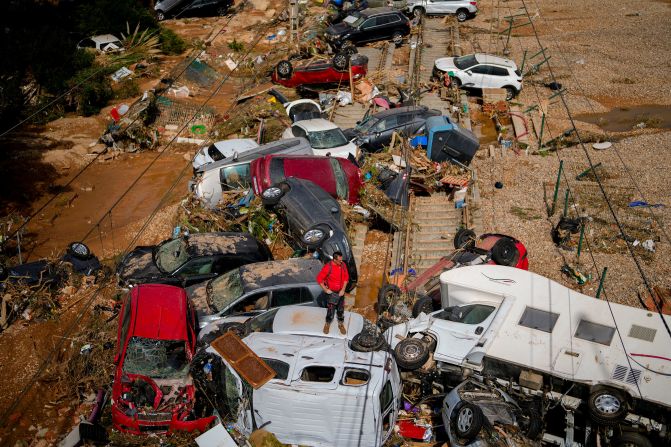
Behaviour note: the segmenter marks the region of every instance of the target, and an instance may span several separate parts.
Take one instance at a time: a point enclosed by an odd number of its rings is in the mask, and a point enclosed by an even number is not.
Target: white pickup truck
[[[455,14],[458,21],[462,22],[476,15],[478,10],[477,5],[477,1],[461,0],[407,0],[407,11],[415,16],[420,16],[425,14],[430,15],[434,15]]]

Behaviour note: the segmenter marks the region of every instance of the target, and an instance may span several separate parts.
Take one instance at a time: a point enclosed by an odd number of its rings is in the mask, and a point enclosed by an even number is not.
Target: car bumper
[[[170,433],[180,431],[193,432],[195,429],[203,433],[217,417],[213,416],[192,420],[178,420],[173,416],[169,419],[161,419],[157,417],[158,420],[148,420],[155,418],[150,416],[146,419],[140,419],[137,415],[133,417],[127,415],[120,410],[117,406],[112,406],[112,419],[114,428],[122,432],[136,435]]]

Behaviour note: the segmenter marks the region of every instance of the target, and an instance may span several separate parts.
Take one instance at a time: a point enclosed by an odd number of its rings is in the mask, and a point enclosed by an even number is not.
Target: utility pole
[[[298,19],[299,21],[298,12],[298,0],[289,0],[290,5],[289,9],[290,15],[290,42],[298,42]]]

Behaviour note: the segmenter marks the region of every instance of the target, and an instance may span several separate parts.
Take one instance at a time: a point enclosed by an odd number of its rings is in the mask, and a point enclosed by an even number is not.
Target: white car
[[[455,14],[458,21],[462,22],[471,17],[475,16],[478,10],[476,1],[470,0],[408,0],[407,5],[407,11],[417,17],[425,14],[432,15]]]
[[[436,59],[434,64],[433,77],[442,77],[446,72],[458,86],[468,88],[504,88],[507,92],[507,101],[513,98],[522,90],[522,75],[515,63],[508,59],[479,53],[457,57],[449,57]]]
[[[81,40],[77,45],[77,49],[91,48],[102,53],[111,53],[124,51],[124,47],[119,38],[111,34],[94,36]]]
[[[194,171],[195,171],[207,164],[227,158],[233,158],[242,154],[259,146],[254,139],[231,139],[216,142],[208,146],[202,147],[197,153],[192,163]]]
[[[353,143],[349,141],[341,129],[333,123],[325,119],[318,118],[314,119],[303,120],[293,123],[291,127],[286,129],[282,135],[282,138],[291,138],[302,137],[308,140],[313,150],[313,155],[329,155],[333,157],[339,157],[346,158],[350,155],[356,158],[358,157],[358,147]]]

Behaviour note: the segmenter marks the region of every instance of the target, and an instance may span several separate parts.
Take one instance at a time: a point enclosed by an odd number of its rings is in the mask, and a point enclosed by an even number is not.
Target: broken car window
[[[245,323],[247,331],[246,329],[245,333],[247,334],[253,332],[262,332],[271,333],[272,331],[274,319],[276,315],[279,308],[276,308],[249,320]]]
[[[454,63],[456,67],[462,70],[465,70],[477,64],[478,63],[474,55],[469,55],[460,57],[454,59]]]
[[[368,371],[359,369],[347,369],[343,376],[342,383],[343,385],[356,386],[363,385],[368,383],[370,375]]]
[[[245,163],[239,165],[227,167],[220,171],[223,177],[222,186],[224,186],[228,189],[246,189],[250,187],[250,182],[251,178],[250,171],[250,163]]]
[[[225,157],[214,144],[213,144],[208,147],[207,151],[208,155],[212,158],[213,161],[218,161],[224,159]]]
[[[358,124],[355,128],[356,130],[361,132],[362,133],[366,133],[373,125],[377,123],[377,119],[375,118],[371,115],[369,115]]]
[[[475,304],[474,305],[456,306],[451,306],[436,314],[436,318],[466,324],[480,324],[494,311],[495,307],[487,305]]]
[[[185,341],[181,340],[159,340],[140,337],[132,337],[127,347],[123,368],[125,373],[142,375],[157,379],[181,379],[185,378],[189,370],[189,362],[187,361]]]
[[[208,303],[218,312],[223,310],[236,300],[241,297],[243,293],[243,289],[240,272],[237,268],[211,281],[207,286]]]
[[[335,374],[335,368],[326,366],[310,366],[303,369],[301,376],[301,380],[304,381],[326,383],[332,382]]]
[[[313,149],[326,149],[346,145],[348,141],[341,129],[337,128],[323,131],[308,132],[308,138]]]
[[[183,239],[176,239],[167,242],[159,246],[155,257],[157,266],[163,273],[171,273],[187,261],[188,257],[187,248],[187,242]]]

